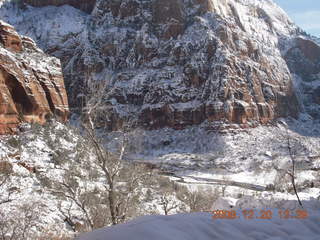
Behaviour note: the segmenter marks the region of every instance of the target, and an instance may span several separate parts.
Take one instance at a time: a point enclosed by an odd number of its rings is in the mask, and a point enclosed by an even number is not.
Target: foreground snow
[[[172,240],[227,240],[231,239],[246,240],[252,239],[275,240],[318,240],[320,235],[320,211],[316,212],[309,211],[309,217],[303,220],[293,219],[288,220],[282,219],[276,216],[271,220],[246,220],[242,218],[234,220],[213,220],[211,213],[204,213],[182,214],[167,216],[145,216],[128,223],[94,231],[80,236],[77,240],[105,240],[109,239],[116,240]]]

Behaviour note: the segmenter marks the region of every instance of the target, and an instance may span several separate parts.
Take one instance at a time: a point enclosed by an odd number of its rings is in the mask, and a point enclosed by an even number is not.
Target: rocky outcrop
[[[175,38],[182,34],[183,34],[185,25],[186,24],[185,20],[185,16],[183,2],[182,0],[153,0],[152,10],[153,22],[159,29],[159,36],[166,39],[170,39],[171,37]]]
[[[290,49],[286,52],[285,58],[291,71],[294,73],[302,75],[305,79],[311,79],[313,75],[320,73],[320,46],[311,40],[298,37],[294,41],[294,43]]]
[[[288,50],[285,55],[285,59],[291,72],[295,74],[297,88],[300,93],[302,93],[301,100],[304,104],[305,108],[305,111],[315,118],[320,118],[320,52],[320,46],[313,41],[307,38],[297,37],[299,38],[294,39],[292,46]]]
[[[3,22],[1,22],[0,25],[0,41],[2,45],[6,48],[16,52],[21,52],[22,50],[22,42],[21,38],[11,26]]]
[[[0,37],[1,41],[0,52],[0,134],[5,134],[17,131],[17,126],[22,122],[37,122],[41,124],[45,122],[47,118],[54,115],[62,121],[66,121],[68,114],[68,104],[60,63],[58,59],[48,56],[41,51],[30,38],[18,35],[13,27],[1,21],[0,24]]]
[[[24,3],[35,7],[39,7],[50,6],[50,5],[55,6],[70,5],[83,11],[89,13],[91,13],[95,5],[96,1],[97,0],[22,0],[23,2]]]
[[[72,12],[63,10],[56,14],[47,9],[39,17],[45,22],[40,26],[31,23],[36,21],[31,10],[26,10],[20,24],[15,22],[25,34],[33,37],[49,52],[62,60],[71,106],[81,109],[91,81],[108,81],[108,90],[104,100],[104,111],[99,118],[104,127],[106,122],[110,129],[117,129],[127,122],[147,128],[155,128],[170,127],[179,129],[206,121],[213,122],[219,121],[248,127],[267,123],[279,117],[296,117],[303,108],[295,83],[297,70],[303,84],[307,81],[310,72],[314,79],[318,71],[317,44],[300,33],[284,12],[271,1],[245,0],[156,0],[149,1],[138,0],[97,0],[96,5],[90,16],[78,16],[79,11]],[[61,28],[63,24],[62,19],[70,19],[67,32]],[[299,62],[299,57],[302,53],[311,65]],[[312,91],[307,97],[317,101],[317,94]],[[46,30],[49,25],[51,29],[50,34]],[[50,20],[46,20],[47,15],[51,16]],[[309,74],[300,74],[302,70]]]
[[[316,104],[320,105],[320,87],[317,87],[313,92],[313,99]]]
[[[293,87],[290,73],[284,60],[272,43],[264,42],[252,33],[252,28],[237,9],[245,6],[226,0],[213,1],[209,0],[172,1],[156,0],[148,2],[136,0],[125,0],[121,1],[98,1],[96,11],[92,13],[92,26],[101,26],[105,31],[99,36],[89,29],[89,42],[93,43],[89,56],[79,52],[78,65],[73,65],[73,70],[67,68],[66,76],[73,78],[71,71],[85,72],[94,75],[107,69],[114,72],[110,101],[106,101],[109,117],[110,129],[115,129],[128,119],[134,118],[136,124],[149,128],[171,127],[179,129],[206,121],[222,121],[239,124],[245,127],[266,123],[276,118],[286,116],[297,116],[300,110]],[[270,30],[273,26],[270,14],[257,7],[247,7],[248,15],[252,14],[252,21],[256,21],[256,15],[265,14],[259,20],[261,25]],[[96,63],[85,66],[82,62],[94,58]],[[130,6],[130,13],[122,14],[124,6]],[[271,41],[276,42],[278,37],[275,33]],[[112,29],[105,26],[105,22],[112,25]],[[275,55],[270,59],[270,52]]]

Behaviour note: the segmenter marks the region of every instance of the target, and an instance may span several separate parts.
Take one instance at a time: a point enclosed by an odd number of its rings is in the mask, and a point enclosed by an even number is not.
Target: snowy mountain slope
[[[5,173],[9,176],[0,187],[1,202],[0,213],[1,228],[3,233],[13,237],[13,229],[26,226],[28,230],[25,234],[25,239],[40,239],[43,237],[49,239],[50,233],[52,238],[62,236],[66,233],[70,236],[72,232],[71,228],[64,221],[65,218],[62,213],[68,203],[67,201],[52,192],[52,187],[55,181],[63,181],[65,173],[71,170],[70,164],[72,165],[79,151],[75,152],[71,151],[80,143],[79,136],[63,125],[59,123],[50,123],[51,127],[44,128],[37,124],[31,128],[27,125],[24,126],[25,132],[17,136],[2,136],[0,142],[1,182]],[[72,159],[64,163],[59,161],[60,159]],[[32,222],[27,221],[25,216],[30,215]],[[11,223],[6,229],[4,223]],[[16,235],[16,239],[20,239],[20,235]],[[63,153],[63,158],[59,154]]]
[[[0,141],[0,230],[2,235],[16,240],[71,239],[78,233],[92,230],[93,227],[88,226],[88,213],[97,226],[102,227],[110,224],[106,197],[108,193],[106,186],[106,180],[95,163],[96,159],[90,144],[79,134],[78,130],[52,120],[46,126],[25,124],[20,128],[24,131],[15,136],[1,136]],[[129,194],[138,197],[126,213],[126,218],[131,219],[135,216],[144,215],[152,213],[162,214],[161,196],[156,189],[150,188],[148,184],[140,189],[135,189],[135,193],[130,193],[125,196],[127,198]],[[177,200],[173,192],[169,200],[181,204],[180,209],[186,209],[181,201]],[[121,177],[121,181],[117,183],[123,192],[124,180]],[[170,210],[175,214],[180,208]],[[156,175],[150,182],[157,181]],[[84,205],[87,212],[82,211]],[[129,165],[132,171],[133,166]],[[148,198],[147,189],[150,195]],[[115,193],[120,194],[120,190]]]
[[[297,145],[298,152],[296,157],[300,157],[302,162],[307,161],[308,156],[317,156],[320,154],[318,146],[319,142],[319,125],[311,120],[298,120],[290,119],[287,127],[282,125],[281,121],[268,126],[262,126],[252,129],[248,129],[242,130],[238,128],[232,130],[228,129],[222,134],[217,129],[210,129],[211,125],[204,124],[199,127],[191,127],[184,130],[178,131],[166,128],[161,130],[148,131],[138,130],[132,133],[130,140],[132,145],[136,147],[128,151],[128,158],[143,159],[157,162],[162,160],[165,163],[170,165],[170,161],[173,165],[179,163],[180,168],[189,167],[195,169],[213,167],[222,168],[224,160],[229,163],[227,165],[230,172],[240,172],[251,168],[250,165],[254,164],[254,161],[260,159],[259,167],[268,169],[270,163],[277,158],[288,158],[288,152],[286,139],[288,135],[292,143]],[[313,166],[309,165],[310,168],[318,168],[318,163],[312,162]],[[194,158],[194,161],[188,161],[188,155],[190,155],[190,159]],[[110,136],[110,142],[115,136],[115,134]],[[199,158],[203,162],[196,163]],[[186,157],[185,165],[183,160]],[[173,161],[174,157],[178,162]]]
[[[136,125],[152,128],[172,127],[178,129],[208,120],[212,121],[221,120],[252,126],[269,121],[280,116],[296,116],[303,104],[313,106],[305,108],[316,117],[319,107],[313,93],[315,86],[310,92],[310,82],[306,82],[306,76],[300,71],[295,71],[301,67],[301,59],[307,59],[311,40],[301,43],[300,38],[306,38],[281,9],[271,1],[249,0],[221,0],[217,1],[207,0],[146,1],[138,0],[125,0],[121,1],[97,1],[95,9],[90,15],[68,6],[58,7],[47,6],[40,8],[18,8],[6,0],[0,10],[0,17],[17,27],[19,31],[35,39],[46,51],[62,60],[71,103],[75,107],[79,107],[92,80],[104,80],[109,82],[109,93],[105,100],[105,112],[102,116],[108,123],[110,129],[116,129],[129,119]],[[317,84],[319,71],[318,58],[315,58],[312,73],[312,84]],[[301,77],[301,82],[293,83],[290,71]],[[293,86],[301,89],[297,95],[293,89]],[[104,79],[111,74],[113,79]],[[300,50],[299,56],[292,54]]]

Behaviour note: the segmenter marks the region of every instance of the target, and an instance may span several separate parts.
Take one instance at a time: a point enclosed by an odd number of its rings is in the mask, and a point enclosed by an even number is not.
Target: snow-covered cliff
[[[67,97],[63,79],[60,61],[54,57],[50,57],[37,47],[34,41],[28,37],[19,35],[12,26],[0,20],[0,118],[0,134],[5,134],[17,132],[17,126],[23,122],[33,122],[44,123],[49,117],[54,115],[63,121],[67,120],[69,111]]]
[[[70,102],[73,107],[80,106],[91,82],[95,80],[108,81],[108,93],[105,98],[105,113],[102,114],[110,129],[116,129],[129,119],[138,125],[150,128],[159,128],[167,126],[179,129],[189,125],[199,124],[205,121],[225,121],[240,124],[244,127],[265,123],[278,117],[287,116],[297,116],[300,111],[308,111],[317,117],[319,110],[319,100],[316,95],[319,90],[319,46],[306,36],[288,17],[280,8],[271,1],[251,0],[120,0],[104,1],[98,0],[91,15],[66,5],[60,7],[48,6],[40,8],[25,7],[20,8],[5,0],[0,10],[0,17],[17,27],[18,31],[36,40],[46,52],[60,58],[63,64]]]

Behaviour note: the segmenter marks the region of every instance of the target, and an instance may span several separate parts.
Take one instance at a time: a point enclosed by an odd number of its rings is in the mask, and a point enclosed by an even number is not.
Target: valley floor
[[[178,131],[167,129],[152,131],[137,130],[127,135],[129,144],[124,156],[127,161],[144,162],[156,167],[161,175],[166,176],[178,184],[186,187],[192,191],[200,189],[214,195],[207,203],[209,209],[220,209],[225,206],[242,208],[249,202],[251,208],[281,208],[290,201],[290,208],[297,207],[296,200],[288,173],[292,166],[290,155],[288,151],[288,139],[292,147],[296,170],[296,182],[300,198],[312,209],[308,220],[294,220],[250,221],[241,219],[229,221],[213,221],[208,214],[179,215],[170,217],[146,217],[110,229],[98,231],[98,235],[84,235],[83,239],[110,239],[111,234],[120,234],[120,229],[129,229],[123,233],[140,240],[145,238],[138,234],[141,230],[150,240],[158,232],[160,240],[171,239],[172,233],[177,234],[175,240],[184,239],[232,239],[235,233],[242,237],[237,239],[281,239],[315,240],[319,234],[320,216],[312,213],[319,213],[320,179],[320,124],[303,117],[298,120],[280,120],[271,126],[262,126],[252,129],[234,129],[218,133],[206,125]],[[75,168],[81,176],[91,175],[87,163],[92,161],[90,156],[84,157],[87,147],[76,130],[58,123],[43,128],[39,126],[25,127],[25,131],[19,136],[4,137],[0,141],[1,174],[11,175],[2,185],[0,181],[0,200],[1,220],[17,223],[16,219],[23,218],[23,214],[31,214],[38,224],[30,230],[37,234],[44,231],[60,235],[74,236],[74,232],[66,220],[66,213],[70,213],[81,226],[83,215],[79,209],[54,191],[53,183],[63,181]],[[137,216],[152,214],[164,214],[163,209],[159,202],[161,196],[152,193],[153,200],[146,201]],[[113,133],[105,137],[107,147],[111,150],[116,146],[122,134]],[[88,182],[84,177],[79,180],[79,186],[101,189],[102,182],[96,181]],[[203,237],[190,237],[188,230]],[[180,213],[181,209],[172,209],[171,214]],[[146,221],[146,226],[140,229],[139,224]],[[147,190],[140,199],[147,199]],[[298,224],[302,230],[297,230]],[[82,158],[84,162],[77,162]],[[177,200],[173,194],[172,199]],[[308,237],[302,238],[303,234]],[[120,235],[125,239],[125,235]]]

